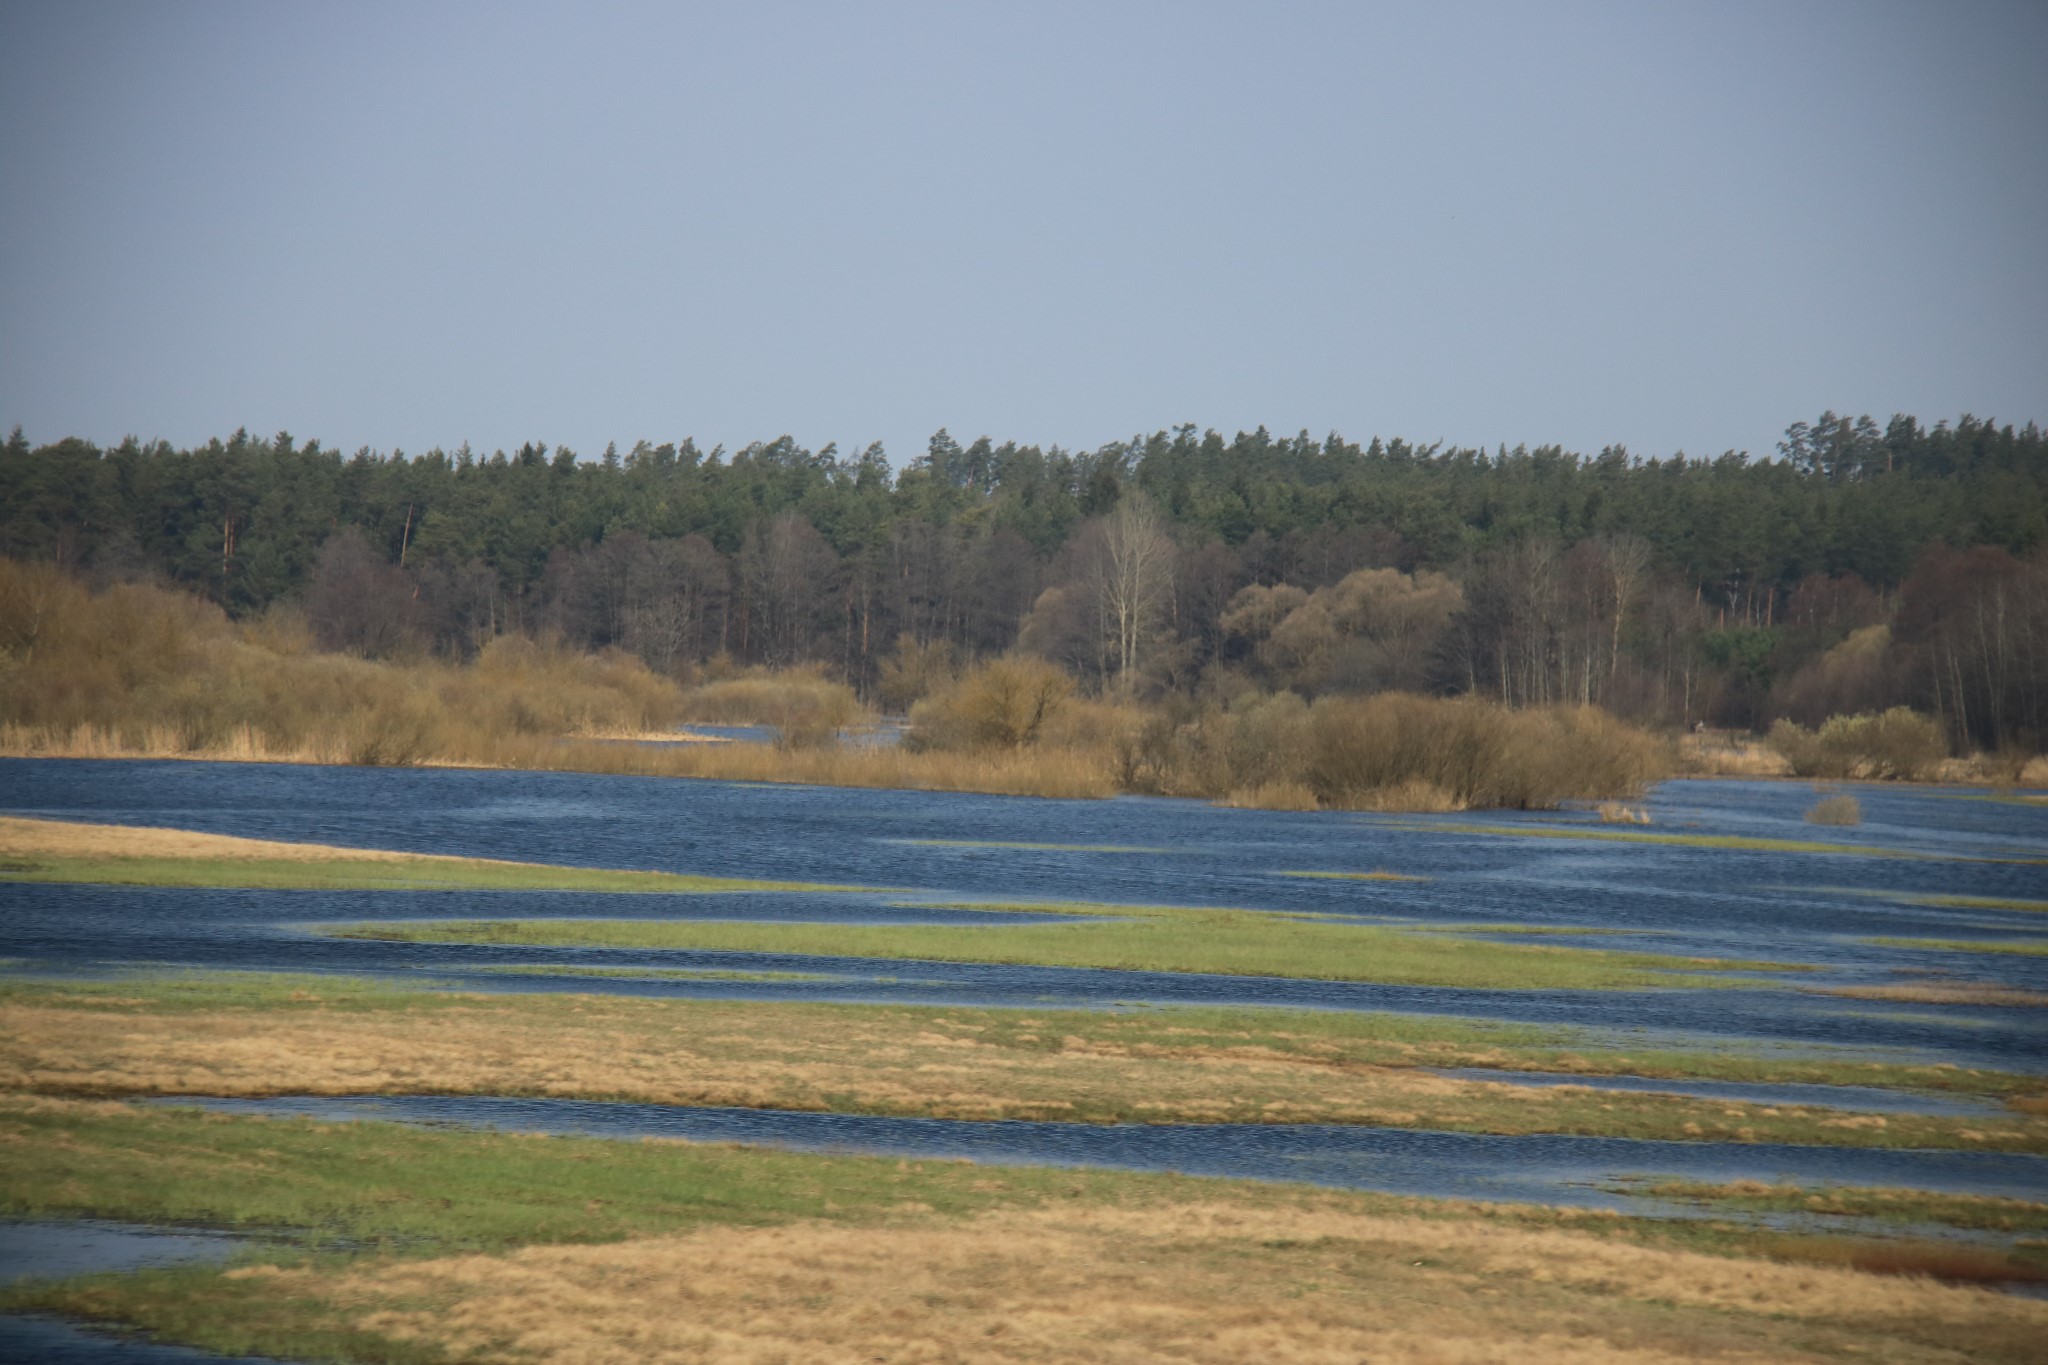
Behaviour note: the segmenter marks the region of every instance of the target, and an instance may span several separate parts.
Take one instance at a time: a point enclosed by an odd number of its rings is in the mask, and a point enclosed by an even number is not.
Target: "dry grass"
[[[1319,810],[1320,805],[1314,792],[1304,784],[1295,781],[1277,780],[1246,788],[1234,789],[1214,802],[1218,806],[1233,808],[1297,811]]]
[[[491,863],[497,860],[455,858],[380,850],[254,839],[183,830],[9,817],[0,817],[0,857],[126,858],[291,861],[355,860],[389,862]]]
[[[817,891],[861,889],[817,884],[707,877],[661,872],[587,868],[251,839],[181,830],[0,817],[0,880],[146,885],[296,888],[423,889],[442,888],[556,890],[683,894],[744,891]]]
[[[232,1272],[277,1294],[319,1296],[343,1309],[360,1329],[445,1351],[451,1360],[607,1365],[659,1361],[1171,1362],[1175,1365],[1275,1362],[1581,1362],[1585,1365],[1693,1361],[2029,1359],[2048,1327],[2048,1304],[1841,1269],[1777,1265],[1615,1243],[1584,1234],[1309,1208],[1258,1209],[1221,1201],[1145,1208],[1089,1207],[1004,1210],[937,1226],[908,1210],[900,1224],[864,1228],[813,1222],[762,1229],[713,1228],[598,1247],[533,1247],[502,1256],[464,1256],[370,1267],[339,1275],[261,1268]]]
[[[1512,1133],[1617,1134],[1678,1140],[1777,1141],[1859,1146],[2048,1150],[2048,1121],[2035,1117],[1957,1119],[1908,1115],[1849,1123],[1832,1110],[1727,1103],[1569,1086],[1535,1088],[1440,1077],[1419,1067],[1529,1064],[1533,1058],[1485,1044],[1320,1036],[1259,1023],[1220,1027],[1197,1019],[1023,1014],[928,1009],[590,997],[400,997],[369,1009],[352,1003],[336,985],[310,981],[277,1008],[234,1003],[175,1010],[40,987],[0,1004],[0,1088],[69,1095],[478,1093],[960,1118],[1144,1122],[1316,1122]]]
[[[1681,773],[1686,776],[1755,778],[1791,776],[1791,764],[1779,753],[1760,740],[1743,734],[1716,731],[1691,733],[1681,737],[1678,746]]]
[[[1805,812],[1804,818],[1807,823],[1830,826],[1845,827],[1860,825],[1862,818],[1860,803],[1855,796],[1848,794],[1835,794],[1823,798]]]

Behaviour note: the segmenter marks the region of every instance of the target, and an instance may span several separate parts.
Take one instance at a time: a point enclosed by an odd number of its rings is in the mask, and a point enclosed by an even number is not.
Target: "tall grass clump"
[[[681,693],[629,655],[587,655],[548,649],[516,636],[495,640],[470,668],[433,660],[398,664],[310,651],[300,633],[273,619],[238,629],[217,608],[191,595],[142,584],[120,584],[95,594],[46,567],[0,561],[0,720],[6,747],[14,752],[175,755],[388,765],[437,761],[488,764],[515,763],[566,735],[644,730],[673,724]]]
[[[1821,825],[1846,827],[1860,825],[1862,816],[1860,804],[1855,796],[1847,794],[1837,794],[1825,797],[1807,810],[1804,817],[1806,822]]]
[[[1881,713],[1832,716],[1815,732],[1784,718],[1774,723],[1767,741],[1787,762],[1795,776],[1830,779],[1923,780],[1932,777],[1948,754],[1948,745],[1938,722],[1902,706]]]

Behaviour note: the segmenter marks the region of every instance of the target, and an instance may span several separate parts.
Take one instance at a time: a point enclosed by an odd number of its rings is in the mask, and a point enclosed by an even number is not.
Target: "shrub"
[[[1022,747],[1038,740],[1045,728],[1066,705],[1074,690],[1073,680],[1056,665],[1030,656],[1013,655],[983,662],[911,709],[912,730],[907,742],[917,749],[967,750]]]
[[[1947,744],[1938,722],[1899,706],[1882,713],[1830,717],[1816,733],[1785,719],[1774,724],[1768,742],[1785,758],[1796,776],[1830,779],[1856,778],[1916,780],[1931,777],[1947,754]]]
[[[1861,823],[1861,810],[1859,801],[1853,795],[1839,794],[1826,797],[1807,810],[1804,817],[1807,823],[1832,826],[1855,826]]]
[[[1311,709],[1305,774],[1308,784],[1326,804],[1359,808],[1385,807],[1397,791],[1435,807],[1551,808],[1563,801],[1631,794],[1668,767],[1668,756],[1649,734],[1588,707],[1513,711],[1472,700],[1446,700],[1386,693],[1369,699],[1322,699]]]
[[[834,741],[840,730],[862,718],[864,711],[850,686],[827,678],[816,667],[775,671],[761,670],[705,683],[684,694],[681,711],[684,719],[712,723],[761,724],[775,727],[779,745],[788,748],[814,747]]]

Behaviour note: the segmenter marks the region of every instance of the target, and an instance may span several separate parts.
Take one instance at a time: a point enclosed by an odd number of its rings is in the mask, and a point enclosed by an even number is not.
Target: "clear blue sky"
[[[1786,424],[1822,410],[2048,420],[2048,5],[1979,3],[1129,4],[299,4],[0,0],[0,425],[110,442],[130,433],[188,444],[244,426],[352,449],[562,442],[587,455],[637,439],[883,441],[899,466],[936,430],[1084,447],[1177,423],[1480,443],[1625,444],[1636,454],[1770,452]]]

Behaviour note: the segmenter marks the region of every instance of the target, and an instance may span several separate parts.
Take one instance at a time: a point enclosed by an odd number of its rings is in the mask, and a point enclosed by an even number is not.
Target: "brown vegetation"
[[[813,1222],[761,1229],[713,1228],[598,1247],[533,1247],[501,1256],[460,1256],[328,1272],[257,1267],[230,1273],[259,1280],[272,1292],[343,1304],[357,1326],[464,1361],[519,1359],[592,1365],[653,1359],[1157,1362],[1515,1361],[1596,1363],[1856,1359],[1901,1362],[1945,1358],[2026,1359],[2048,1327],[2048,1305],[1913,1280],[1881,1280],[1845,1269],[1787,1266],[1627,1244],[1577,1232],[1349,1211],[1336,1199],[1260,1208],[1222,1199],[1147,1207],[1070,1206],[998,1211],[954,1222],[909,1217],[875,1227]]]
[[[677,709],[684,719],[704,723],[756,724],[775,727],[781,748],[812,748],[833,742],[841,730],[867,717],[851,687],[825,677],[821,669],[814,666],[780,670],[752,670],[702,683],[686,691]]]
[[[1862,816],[1860,803],[1855,796],[1843,793],[1823,797],[1805,812],[1804,818],[1807,823],[1843,827],[1860,825]]]
[[[1923,780],[1935,776],[1948,753],[1947,741],[1938,722],[1899,706],[1879,714],[1836,715],[1827,719],[1816,733],[1784,718],[1773,724],[1768,743],[1785,759],[1794,774],[1801,777]]]
[[[1993,1007],[2048,1007],[2048,994],[2019,988],[1971,982],[1940,984],[1881,985],[1820,988],[1811,988],[1812,993],[1859,999],[1927,1004],[1974,1005]]]
[[[1438,1076],[1424,1067],[1541,1065],[1536,1051],[1505,1052],[1491,1042],[1320,1035],[1266,1022],[1102,1016],[714,1001],[655,1001],[616,997],[389,997],[364,1003],[334,984],[312,982],[255,1010],[246,995],[184,1005],[152,994],[67,996],[55,987],[0,1003],[0,1089],[62,1095],[477,1093],[959,1118],[1110,1122],[1343,1123],[1504,1133],[1584,1133],[1686,1140],[1803,1142],[1829,1145],[2039,1150],[2048,1145],[2048,1122],[2034,1115],[1965,1120],[1899,1114],[1873,1124],[1845,1123],[1832,1111],[1711,1101],[1570,1086],[1528,1087]]]

